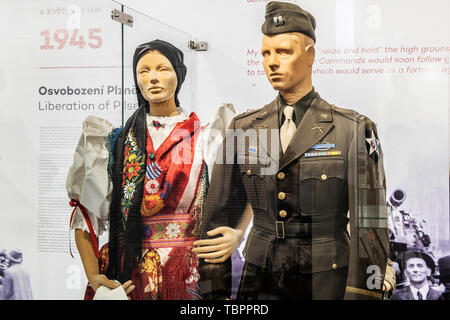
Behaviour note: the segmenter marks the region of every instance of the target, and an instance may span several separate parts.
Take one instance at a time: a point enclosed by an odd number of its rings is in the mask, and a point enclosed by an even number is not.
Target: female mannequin
[[[89,283],[85,297],[91,300],[99,287],[123,290],[130,299],[197,299],[199,275],[197,270],[198,258],[192,251],[193,244],[198,238],[201,219],[201,209],[208,184],[207,166],[202,156],[202,127],[195,113],[185,114],[178,100],[178,94],[186,74],[182,51],[159,39],[137,46],[133,60],[134,79],[138,92],[139,108],[128,120],[124,128],[115,129],[103,119],[92,117],[85,120],[83,133],[67,181],[68,193],[75,207],[71,227],[75,232],[76,242]],[[227,229],[214,231],[225,234],[218,243],[222,249],[219,255],[230,255],[236,249],[238,240],[243,232]],[[109,227],[109,242],[97,253],[96,246],[97,237]],[[106,145],[100,137],[108,138]]]

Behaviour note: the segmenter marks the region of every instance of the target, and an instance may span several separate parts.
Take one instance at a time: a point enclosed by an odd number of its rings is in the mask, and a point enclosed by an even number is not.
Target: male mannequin
[[[232,134],[224,140],[224,160],[227,153],[225,145],[234,145],[234,163],[215,164],[204,210],[204,239],[207,231],[221,225],[239,229],[242,214],[249,203],[253,209],[254,221],[244,252],[246,260],[237,299],[350,299],[381,299],[388,249],[387,217],[385,203],[385,181],[382,157],[375,123],[354,111],[338,108],[321,99],[312,86],[311,74],[314,59],[315,19],[310,13],[291,3],[272,2],[267,4],[262,43],[263,64],[270,83],[280,94],[274,101],[260,109],[234,117],[229,129],[258,132],[258,146],[250,143],[239,149]],[[220,264],[202,264],[200,286],[204,298],[217,299],[229,297],[230,259]],[[280,138],[266,143],[271,130],[280,133]],[[266,168],[275,166],[277,170],[272,172]],[[281,142],[280,149],[274,142]]]

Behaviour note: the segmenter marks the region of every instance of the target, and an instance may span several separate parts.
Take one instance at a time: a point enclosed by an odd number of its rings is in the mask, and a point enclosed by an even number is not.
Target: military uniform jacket
[[[368,118],[354,111],[336,107],[328,103],[317,94],[306,112],[285,152],[279,150],[278,99],[258,110],[236,116],[231,123],[212,173],[212,178],[203,212],[203,238],[207,238],[206,231],[221,226],[236,227],[247,202],[251,204],[254,214],[252,229],[248,237],[244,251],[247,265],[257,266],[262,271],[269,269],[273,272],[293,271],[306,275],[323,275],[333,280],[333,271],[346,269],[344,282],[321,282],[336,284],[322,290],[332,290],[331,297],[341,296],[346,299],[381,299],[381,291],[388,254],[387,217],[385,195],[385,180],[382,155],[375,124]],[[219,264],[202,263],[200,269],[200,287],[204,298],[218,298],[229,296],[231,283],[230,264],[229,258],[225,263]],[[327,291],[318,295],[312,293],[311,298],[327,298]],[[246,280],[245,269],[240,285]],[[302,286],[300,282],[291,286]]]

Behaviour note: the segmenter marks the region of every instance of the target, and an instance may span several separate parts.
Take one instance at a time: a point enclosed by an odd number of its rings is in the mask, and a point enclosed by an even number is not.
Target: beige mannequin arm
[[[89,233],[81,230],[82,229],[75,229],[75,239],[76,243],[84,268],[88,281],[91,286],[95,291],[102,285],[112,289],[119,287],[120,283],[113,281],[109,279],[104,275],[99,273],[99,266],[97,257],[95,255],[93,247]],[[135,287],[130,280],[125,282],[122,286],[127,294],[128,295]]]
[[[211,239],[205,239],[194,242],[194,247],[193,252],[196,253],[199,258],[204,258],[205,262],[214,263],[221,263],[228,259],[238,247],[240,242],[241,242],[249,224],[253,217],[253,212],[250,203],[247,203],[242,216],[236,228],[224,227],[224,226],[208,231],[208,236],[214,236],[222,233],[222,237]]]

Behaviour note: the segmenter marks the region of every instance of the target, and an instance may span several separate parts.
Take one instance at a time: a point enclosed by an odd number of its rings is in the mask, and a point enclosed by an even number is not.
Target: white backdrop
[[[117,90],[121,87],[121,43],[120,24],[111,20],[110,13],[113,8],[120,8],[119,4],[109,0],[83,1],[1,1],[7,8],[7,14],[0,22],[0,31],[3,41],[0,69],[0,193],[0,250],[19,248],[24,254],[24,268],[30,273],[34,299],[81,299],[86,281],[80,260],[72,243],[75,259],[69,256],[68,220],[71,212],[65,192],[64,181],[79,134],[82,120],[89,114],[101,115],[116,125],[121,124],[121,109],[113,107],[122,100]],[[341,107],[352,108],[372,118],[377,124],[385,159],[388,195],[396,188],[401,188],[408,194],[403,209],[427,221],[427,231],[436,247],[437,256],[450,253],[449,238],[449,151],[448,114],[449,104],[450,8],[448,0],[421,1],[417,0],[305,0],[293,1],[311,12],[317,19],[316,59],[313,80],[314,86],[324,99]],[[240,112],[261,107],[276,96],[262,71],[260,53],[261,29],[267,0],[175,0],[153,1],[124,0],[125,11],[134,16],[134,28],[125,27],[125,87],[132,89],[131,56],[137,44],[157,38],[169,40],[185,51],[189,77],[182,90],[180,99],[185,109],[196,112],[206,123],[221,102],[232,102]],[[193,52],[185,46],[188,39],[207,41],[209,47],[207,52]],[[60,94],[67,88],[92,89],[91,93]],[[131,93],[126,95],[127,102],[133,104],[137,98]],[[58,94],[48,95],[51,88],[59,89]]]

